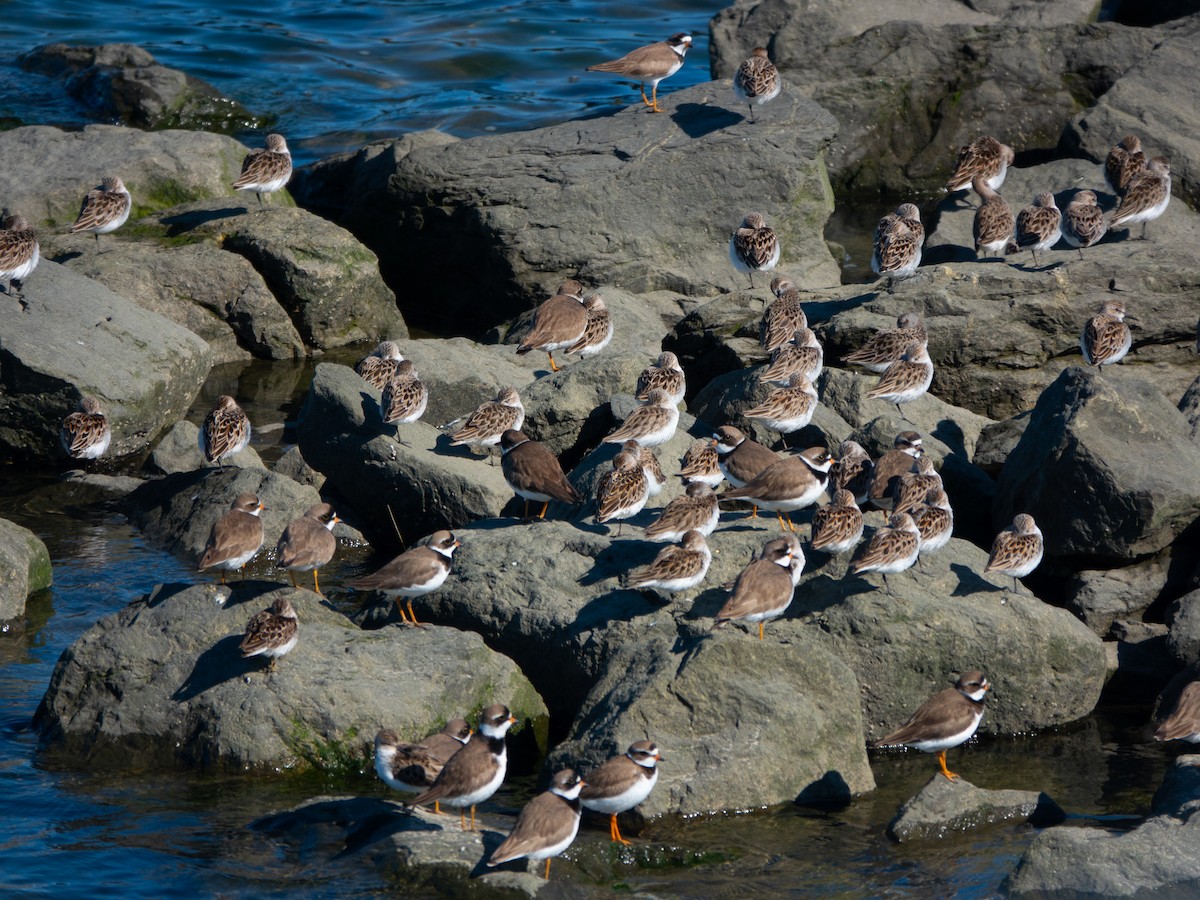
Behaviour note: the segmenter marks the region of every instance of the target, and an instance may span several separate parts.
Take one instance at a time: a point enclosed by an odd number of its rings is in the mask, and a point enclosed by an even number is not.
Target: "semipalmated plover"
[[[242,570],[244,580],[244,567],[257,553],[263,542],[263,529],[260,513],[265,507],[255,494],[245,493],[237,496],[232,503],[230,511],[226,513],[213,525],[205,548],[198,562],[199,571],[213,566],[221,570],[221,583],[225,584],[225,571]]]
[[[795,527],[788,514],[811,505],[824,493],[833,459],[824,447],[811,447],[794,456],[786,457],[774,463],[742,487],[727,491],[720,496],[721,500],[744,499],[758,507],[776,512],[782,529],[794,531]]]
[[[475,807],[491,797],[503,782],[507,769],[507,753],[505,736],[516,719],[503,704],[495,704],[484,709],[480,716],[478,732],[469,742],[447,760],[431,786],[413,799],[414,806],[436,801],[460,809],[460,822],[462,830],[466,831],[465,808],[471,808],[471,831],[476,830]]]
[[[610,838],[614,842],[628,845],[632,843],[621,836],[617,821],[617,815],[635,807],[645,800],[657,782],[657,763],[663,760],[655,743],[649,739],[633,743],[624,755],[611,758],[587,775],[587,783],[580,796],[583,807],[610,816]]]
[[[313,571],[314,592],[320,594],[318,570],[331,560],[336,549],[337,542],[332,533],[332,529],[340,520],[331,505],[327,503],[319,503],[309,508],[301,517],[289,524],[281,536],[276,547],[276,567],[289,571],[293,587],[297,587],[294,571]]]
[[[513,829],[488,860],[487,865],[491,867],[520,858],[535,860],[546,859],[544,878],[548,880],[551,860],[569,847],[577,835],[581,814],[580,793],[587,785],[572,769],[564,769],[555,774],[547,791],[533,798],[521,811]]]
[[[663,41],[640,47],[620,58],[587,67],[587,71],[597,71],[622,75],[640,80],[640,90],[643,103],[657,113],[663,111],[657,104],[657,87],[660,81],[676,72],[683,64],[685,55],[692,42],[691,34],[680,32]],[[652,93],[649,99],[645,95],[644,86],[648,81],[652,86]]]
[[[549,501],[553,499],[576,505],[582,501],[582,497],[566,477],[557,458],[548,448],[518,431],[509,429],[501,436],[502,453],[501,464],[503,476],[514,492],[525,501],[541,501],[543,505],[538,517],[544,518]]]
[[[976,732],[985,710],[984,698],[991,685],[978,669],[962,673],[954,687],[941,691],[925,701],[909,719],[896,731],[872,743],[872,747],[906,746],[925,752],[936,753],[941,773],[953,782],[960,777],[945,766],[947,750],[965,743]]]
[[[716,615],[712,630],[719,628],[730,621],[741,620],[758,623],[759,640],[763,639],[765,622],[778,617],[784,613],[791,602],[796,582],[803,565],[803,553],[797,561],[792,554],[792,547],[786,539],[773,539],[764,546],[758,558],[747,565],[737,577],[729,598]]]
[[[431,535],[426,544],[410,548],[372,574],[347,581],[347,586],[363,590],[377,590],[395,599],[402,619],[406,624],[419,625],[412,606],[413,598],[425,595],[441,587],[449,575],[454,553],[462,543],[448,530],[439,530]],[[400,604],[400,597],[407,600],[407,612]]]
[[[535,350],[546,351],[552,371],[557,372],[558,368],[552,356],[553,350],[569,348],[584,338],[588,323],[588,312],[584,304],[582,283],[569,279],[560,286],[557,293],[539,306],[535,312],[528,332],[515,351],[520,356]]]

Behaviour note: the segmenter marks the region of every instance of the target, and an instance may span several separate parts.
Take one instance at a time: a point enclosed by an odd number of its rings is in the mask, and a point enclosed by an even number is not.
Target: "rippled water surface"
[[[459,2],[117,3],[100,0],[20,0],[2,4],[6,27],[0,33],[0,114],[31,123],[82,124],[83,117],[50,82],[21,74],[11,62],[17,54],[46,42],[134,42],[149,49],[162,62],[200,76],[260,114],[273,114],[302,161],[420,128],[439,127],[462,137],[557,122],[599,106],[637,102],[636,88],[583,68],[679,30],[690,30],[697,40],[682,71],[663,84],[665,92],[708,79],[706,23],[721,5],[678,0],[653,5],[539,0],[490,5]],[[193,564],[148,545],[113,506],[95,505],[51,471],[16,470],[0,461],[0,515],[31,527],[46,541],[55,564],[53,588],[31,599],[26,615],[0,632],[0,815],[5,823],[0,893],[129,897],[204,896],[350,896],[394,888],[387,875],[252,833],[244,826],[254,818],[324,792],[385,795],[371,772],[336,784],[315,779],[80,771],[67,760],[39,755],[30,723],[59,656],[87,627],[162,582],[194,580]],[[890,754],[872,759],[879,790],[841,810],[818,811],[784,807],[748,815],[656,823],[641,837],[704,855],[695,866],[648,866],[623,853],[607,858],[604,823],[590,823],[581,838],[583,857],[558,864],[557,874],[595,884],[684,896],[743,895],[857,897],[992,896],[1033,833],[1021,826],[994,829],[931,846],[895,845],[883,834],[886,820],[934,771],[929,756]],[[983,742],[953,753],[952,764],[980,786],[1046,789],[1071,812],[1093,814],[1144,813],[1171,752],[1146,742],[1142,710],[1096,716],[1060,734]],[[220,392],[237,395],[256,423],[256,450],[271,460],[288,433],[280,425],[295,415],[312,368],[304,363],[223,367],[215,370],[190,417],[197,422]],[[528,771],[498,794],[490,809],[515,810],[533,787]]]
[[[588,2],[584,0],[520,0],[508,3],[394,0],[258,3],[236,2],[200,3],[169,1],[137,4],[104,0],[22,0],[4,4],[3,58],[9,60],[34,47],[51,42],[86,43],[136,42],[162,62],[203,78],[256,113],[275,115],[299,162],[374,140],[424,128],[441,128],[460,137],[539,126],[574,116],[594,107],[637,101],[636,89],[608,75],[584,72],[585,67],[680,31],[690,31],[696,40],[683,69],[663,84],[665,91],[708,80],[707,22],[722,4],[680,0],[648,4]],[[0,113],[32,123],[80,122],[82,113],[60,99],[57,89],[10,66],[0,79]]]

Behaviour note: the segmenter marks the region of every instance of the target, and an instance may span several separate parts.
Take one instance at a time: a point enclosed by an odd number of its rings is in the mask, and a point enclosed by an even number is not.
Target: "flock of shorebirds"
[[[780,454],[729,424],[689,447],[680,470],[687,491],[667,504],[644,530],[645,540],[669,544],[650,563],[625,574],[625,586],[666,596],[700,587],[713,557],[706,540],[719,525],[722,501],[741,501],[776,514],[784,535],[768,541],[736,578],[712,628],[737,620],[763,626],[786,612],[806,563],[791,514],[831,498],[812,512],[809,548],[830,555],[851,554],[864,539],[864,508],[882,511],[885,518],[847,568],[852,574],[879,572],[884,582],[947,545],[954,527],[950,500],[917,432],[902,431],[889,451],[875,461],[855,441],[842,442],[835,457],[825,446]],[[976,250],[984,254],[1048,250],[1062,237],[1083,252],[1111,228],[1149,222],[1164,212],[1170,196],[1169,166],[1162,156],[1147,160],[1132,135],[1113,148],[1104,171],[1119,204],[1106,223],[1092,191],[1081,191],[1061,214],[1048,191],[1015,216],[997,192],[1014,157],[1012,149],[987,136],[962,148],[948,190],[974,189],[981,199],[974,225]],[[417,793],[413,804],[442,803],[464,810],[490,798],[506,776],[505,733],[515,720],[505,706],[484,709],[475,734],[461,718],[415,745],[384,729],[375,739],[375,767],[381,779],[395,789]],[[657,781],[658,748],[646,739],[583,778],[567,768],[522,811],[512,832],[487,862],[490,866],[522,857],[549,862],[576,837],[582,806],[610,815],[611,839],[622,842],[616,816],[644,801]],[[685,374],[675,354],[665,352],[640,375],[634,391],[640,405],[603,440],[620,448],[596,488],[595,521],[618,524],[638,515],[667,482],[653,449],[674,437],[685,392]],[[784,278],[774,278],[759,337],[770,358],[757,380],[778,387],[743,415],[786,437],[810,424],[819,399],[814,385],[824,366],[823,348],[810,328],[797,287]],[[451,444],[483,452],[499,447],[503,476],[518,497],[541,504],[540,519],[552,500],[577,506],[584,501],[549,448],[521,432],[526,413],[517,389],[508,387],[451,426]],[[571,279],[538,308],[516,353],[546,352],[551,370],[558,371],[554,351],[585,358],[601,352],[613,338],[613,322],[601,296]],[[934,377],[925,325],[913,311],[843,360],[881,375],[867,396],[902,405],[925,395]],[[982,717],[988,680],[972,670],[922,705],[906,723],[875,746],[907,746],[938,754],[939,771],[951,779],[944,753],[972,737]],[[411,601],[444,585],[460,540],[444,529],[349,586],[394,597],[404,623],[419,625]],[[429,392],[396,343],[385,340],[355,370],[379,392],[381,421],[398,429],[423,417]],[[213,526],[198,568],[242,571],[263,546],[260,499],[243,493]],[[314,590],[320,593],[318,571],[334,557],[336,512],[323,502],[289,525],[275,548],[275,565],[290,573],[312,571]],[[907,202],[878,222],[871,268],[893,279],[911,275],[920,264],[924,232],[916,206]],[[658,113],[657,84],[679,69],[692,39],[682,33],[590,69],[640,79],[643,103]],[[297,643],[298,623],[293,603],[284,597],[249,620],[241,647],[243,656],[265,655],[274,666]],[[1043,559],[1043,537],[1032,517],[1022,513],[995,540],[984,572],[1023,578]],[[233,397],[222,395],[200,430],[199,445],[209,464],[219,464],[247,447],[252,425]],[[1098,366],[1119,362],[1131,347],[1124,305],[1112,300],[1085,324],[1080,343],[1085,362]],[[734,268],[750,277],[776,268],[781,244],[760,213],[749,213],[732,236],[728,252]],[[107,178],[86,197],[72,232],[100,235],[119,228],[130,215],[131,197],[119,178]],[[62,448],[74,459],[96,459],[106,452],[112,435],[100,405],[90,396],[62,423]],[[251,151],[233,188],[263,195],[283,188],[292,171],[285,139],[272,134],[265,150]],[[0,280],[20,283],[38,263],[37,236],[22,217],[10,214],[0,230]],[[780,76],[761,47],[738,68],[733,90],[752,110],[780,94]],[[1180,707],[1192,710],[1186,735],[1169,720],[1159,735],[1200,741],[1200,684],[1191,687]]]

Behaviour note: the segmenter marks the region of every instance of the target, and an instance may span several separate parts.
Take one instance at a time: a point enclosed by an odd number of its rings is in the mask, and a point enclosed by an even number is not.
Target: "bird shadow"
[[[966,456],[964,432],[961,427],[951,419],[943,419],[936,423],[935,428],[929,433],[952,449],[956,453]]]
[[[507,836],[495,830],[487,830],[480,828],[479,837],[483,847],[483,854],[469,873],[469,877],[474,878],[493,872],[507,871],[514,872],[528,872],[530,861],[523,856],[494,866],[488,866],[487,862],[503,842]]]
[[[713,587],[704,590],[694,598],[690,607],[683,615],[684,620],[714,619],[729,598],[729,592],[720,587]]]
[[[465,445],[453,445],[451,435],[443,432],[438,434],[433,447],[433,452],[440,456],[459,458],[485,462],[490,458],[490,454],[485,457],[476,453],[469,447]]]
[[[614,587],[611,591],[591,599],[578,610],[571,631],[576,634],[591,630],[597,626],[618,621],[629,622],[644,616],[658,614],[665,605],[651,596],[649,592],[644,593],[638,590]]]
[[[958,563],[951,563],[950,568],[951,572],[958,577],[958,583],[950,596],[968,596],[979,592],[1004,593],[1007,589],[996,585],[984,579],[976,572],[964,564]]]
[[[190,700],[221,684],[238,679],[259,668],[262,661],[255,657],[241,658],[238,648],[242,638],[238,635],[229,635],[199,655],[190,673],[172,695],[173,701],[182,702]]]
[[[48,257],[51,261],[60,264],[64,264],[73,260],[80,258],[84,255],[81,251],[68,251],[57,254]]]
[[[670,114],[671,118],[680,129],[691,138],[699,138],[729,128],[742,122],[746,117],[722,107],[693,103],[680,103]]]
[[[174,237],[194,229],[199,226],[215,220],[223,219],[244,214],[250,210],[246,205],[238,207],[227,207],[219,209],[205,209],[189,210],[165,217],[160,220],[163,225],[167,227],[167,237]]]

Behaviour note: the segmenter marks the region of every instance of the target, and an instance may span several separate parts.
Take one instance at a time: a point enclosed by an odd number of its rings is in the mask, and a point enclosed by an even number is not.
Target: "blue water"
[[[662,85],[666,91],[708,80],[707,22],[724,4],[691,0],[668,0],[652,5],[571,0],[520,0],[508,3],[412,0],[294,0],[282,3],[223,2],[198,4],[179,0],[141,4],[103,0],[18,0],[2,5],[6,26],[0,33],[0,59],[11,60],[31,48],[56,41],[86,44],[130,42],[143,46],[162,63],[207,80],[257,114],[273,114],[299,162],[418,129],[439,128],[460,137],[534,127],[574,117],[596,107],[638,101],[636,89],[610,75],[584,72],[585,67],[680,31],[691,31],[695,41],[682,70]],[[11,64],[0,72],[0,115],[40,124],[82,124],[84,115],[45,80],[22,74]]]

